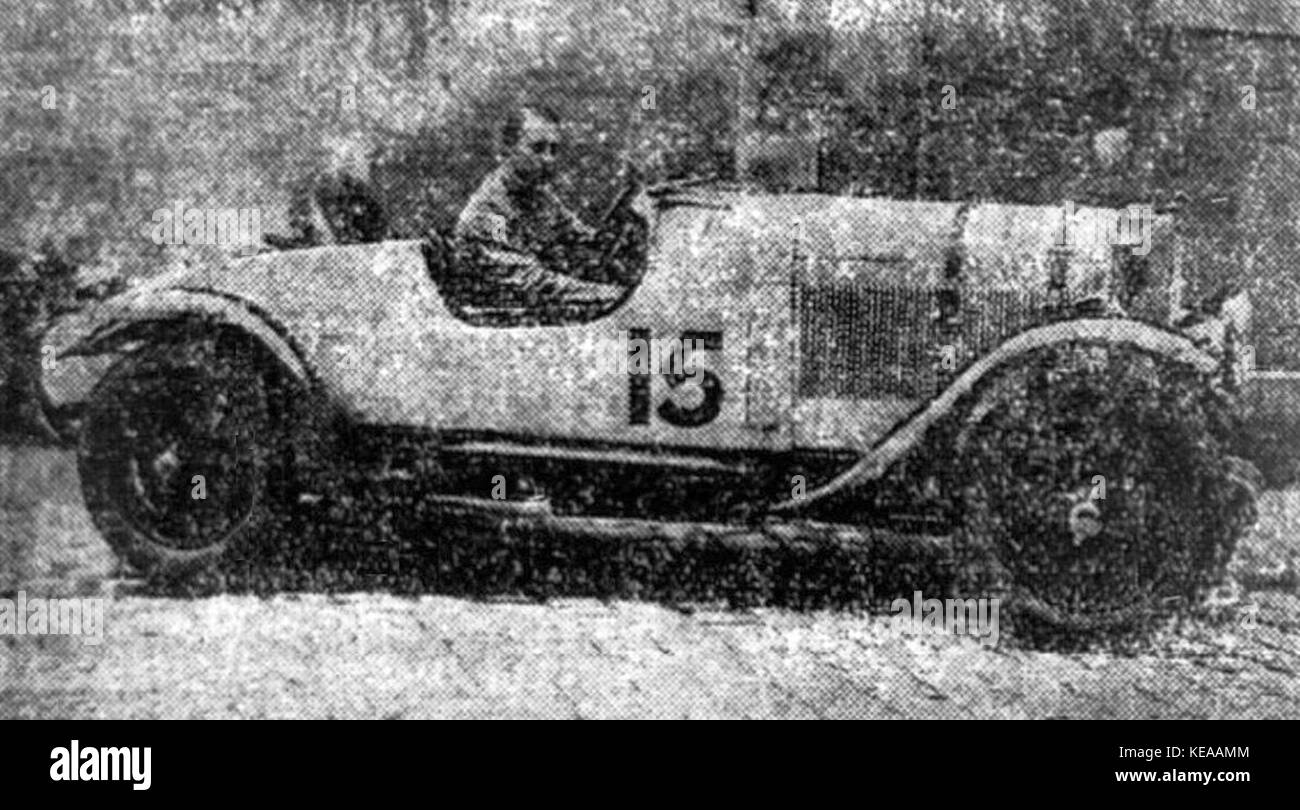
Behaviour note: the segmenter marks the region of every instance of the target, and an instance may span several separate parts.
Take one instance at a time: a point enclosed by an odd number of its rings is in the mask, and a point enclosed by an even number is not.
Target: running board
[[[796,549],[809,551],[828,546],[883,550],[913,554],[922,558],[945,554],[950,546],[949,537],[938,535],[905,533],[882,527],[849,525],[805,520],[774,520],[758,525],[648,520],[628,518],[554,515],[549,500],[542,498],[514,501],[440,495],[428,497],[425,502],[474,528],[494,528],[508,533],[538,531],[567,540],[608,542],[612,544],[654,541],[674,543],[704,541],[735,549],[759,550]]]
[[[727,464],[711,458],[670,453],[642,452],[623,449],[611,449],[573,448],[505,442],[474,441],[457,444],[441,445],[439,453],[450,454],[504,456],[544,460],[569,461],[587,464],[612,464],[630,466],[645,466],[744,475],[751,471],[749,466],[744,464]]]

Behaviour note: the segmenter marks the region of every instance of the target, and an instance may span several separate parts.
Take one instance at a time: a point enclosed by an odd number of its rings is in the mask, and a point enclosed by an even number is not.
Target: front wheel
[[[109,371],[93,391],[82,426],[79,448],[79,466],[84,497],[93,521],[116,552],[142,573],[166,577],[182,576],[209,567],[242,548],[267,515],[267,473],[273,433],[265,384],[247,345],[230,338],[212,337],[193,341],[150,345],[124,358]]]
[[[1223,452],[1221,439],[1229,425],[1225,401],[1205,375],[1136,349],[1083,342],[1038,350],[985,386],[957,438],[952,488],[960,495],[961,517],[957,539],[959,588],[1002,596],[1017,628],[1044,627],[1049,633],[1117,630],[1196,599],[1221,576],[1241,531],[1252,520],[1253,500]]]

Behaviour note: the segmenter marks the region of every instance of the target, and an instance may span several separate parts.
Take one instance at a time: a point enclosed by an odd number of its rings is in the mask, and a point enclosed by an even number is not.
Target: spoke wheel
[[[246,350],[242,352],[233,342],[211,339],[178,345],[150,346],[124,359],[107,374],[94,391],[83,425],[79,457],[83,491],[93,518],[115,551],[146,573],[181,574],[209,566],[250,534],[264,515],[271,426],[264,384]]]
[[[1224,434],[1226,408],[1208,379],[1190,369],[1127,347],[1075,343],[1037,351],[984,386],[957,437],[952,491],[959,493],[959,527],[955,540],[961,597],[976,591],[1001,597],[1017,631],[1116,631],[1195,600],[1220,576],[1254,505],[1238,483],[1216,437]]]

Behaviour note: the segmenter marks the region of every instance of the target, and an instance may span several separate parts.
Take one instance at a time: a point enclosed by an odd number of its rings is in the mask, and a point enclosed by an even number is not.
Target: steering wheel
[[[598,266],[604,268],[611,267],[618,252],[627,246],[630,239],[634,238],[639,228],[637,220],[642,218],[627,216],[632,201],[643,191],[644,183],[640,172],[629,164],[626,169],[628,179],[623,188],[609,206],[600,219],[600,233],[609,235],[601,251]],[[619,277],[615,279],[618,284],[631,287],[638,283],[644,272],[644,262],[639,267],[620,267]]]

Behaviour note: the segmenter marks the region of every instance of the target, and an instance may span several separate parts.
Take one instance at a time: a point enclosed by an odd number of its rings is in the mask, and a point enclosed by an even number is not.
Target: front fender
[[[1219,369],[1219,361],[1209,353],[1199,348],[1187,337],[1160,327],[1128,319],[1107,318],[1070,320],[1035,328],[1015,336],[964,370],[943,393],[903,422],[875,444],[850,468],[825,484],[807,492],[802,498],[785,500],[770,507],[774,511],[792,511],[804,508],[833,495],[882,477],[890,466],[915,449],[921,443],[929,429],[954,410],[958,402],[973,390],[979,382],[1021,356],[1047,346],[1079,340],[1094,340],[1141,349],[1190,366],[1204,373],[1211,373]]]

